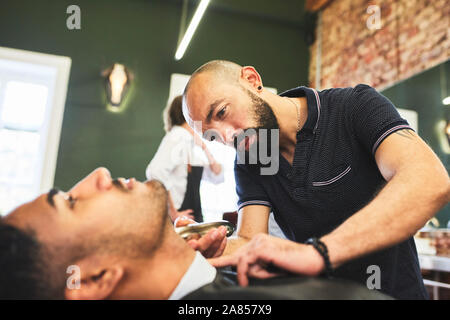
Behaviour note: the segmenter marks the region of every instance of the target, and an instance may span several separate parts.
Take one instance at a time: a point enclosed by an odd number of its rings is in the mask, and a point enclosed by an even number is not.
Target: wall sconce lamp
[[[123,64],[115,63],[114,65],[102,72],[102,75],[105,79],[105,86],[108,105],[107,107],[110,111],[117,112],[123,110],[124,105],[124,101],[128,93],[133,76]]]

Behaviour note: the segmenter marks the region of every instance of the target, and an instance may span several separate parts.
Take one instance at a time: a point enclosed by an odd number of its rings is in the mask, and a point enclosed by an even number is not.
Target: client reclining
[[[107,169],[99,168],[78,183],[67,193],[54,189],[19,207],[2,219],[0,225],[0,299],[228,299],[385,299],[385,295],[348,281],[323,279],[315,277],[286,277],[263,280],[244,288],[238,286],[232,277],[210,265],[200,253],[195,251],[180,237],[175,233],[167,212],[167,192],[162,184],[156,180],[140,183],[135,180],[113,179]]]

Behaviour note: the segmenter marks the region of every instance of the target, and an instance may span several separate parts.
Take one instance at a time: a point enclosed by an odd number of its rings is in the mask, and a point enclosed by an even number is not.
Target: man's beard
[[[252,107],[250,110],[252,116],[256,123],[255,127],[245,128],[243,132],[234,139],[234,148],[238,151],[243,151],[238,149],[240,144],[243,139],[254,140],[253,144],[246,147],[247,140],[243,142],[244,148],[245,158],[250,160],[253,157],[257,164],[260,164],[259,149],[268,150],[264,153],[271,156],[273,147],[278,147],[278,139],[275,146],[271,143],[272,140],[273,130],[277,130],[279,134],[279,125],[276,117],[271,107],[268,103],[246,88],[243,89],[251,99],[252,103]],[[252,147],[256,150],[256,154],[252,152]]]
[[[257,130],[262,129],[272,130],[270,129],[279,129],[279,125],[276,117],[272,109],[268,103],[249,90],[245,89],[252,101],[252,110],[254,119],[257,124],[255,128],[253,128]]]

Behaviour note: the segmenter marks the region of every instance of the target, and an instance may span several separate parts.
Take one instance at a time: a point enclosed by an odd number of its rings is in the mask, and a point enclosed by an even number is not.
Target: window
[[[53,180],[66,92],[71,61],[69,58],[0,47],[0,215],[3,215],[22,203],[30,200],[41,192],[48,191],[53,184]]]

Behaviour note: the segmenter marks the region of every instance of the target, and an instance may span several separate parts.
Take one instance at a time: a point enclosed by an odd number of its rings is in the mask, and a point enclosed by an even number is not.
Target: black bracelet
[[[332,278],[334,271],[331,265],[330,259],[329,258],[328,251],[327,247],[322,241],[315,237],[314,237],[307,240],[306,243],[312,245],[319,253],[322,257],[324,261],[325,265],[325,273],[328,277]]]

